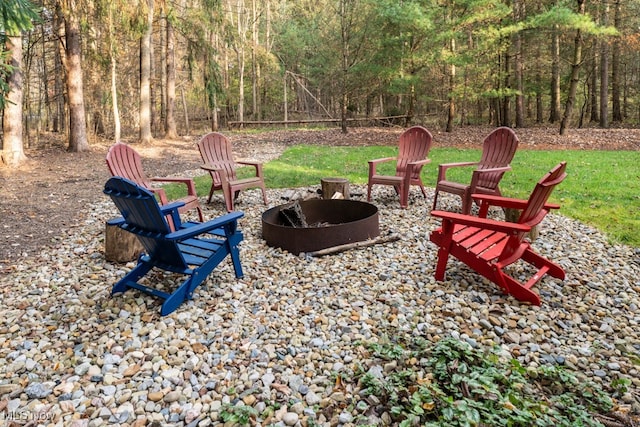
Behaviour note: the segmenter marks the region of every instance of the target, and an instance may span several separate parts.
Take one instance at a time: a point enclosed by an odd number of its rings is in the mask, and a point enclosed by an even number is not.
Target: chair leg
[[[421,183],[420,182],[419,186],[423,195],[424,198],[428,197],[427,196],[425,188],[423,184]]]
[[[471,193],[469,191],[465,191],[465,192],[462,196],[462,202],[461,213],[467,215],[469,215],[471,208],[473,204],[473,201],[471,197]]]
[[[210,204],[211,202],[212,197],[214,192],[214,184],[212,183],[209,193],[207,203]]]
[[[528,302],[539,307],[541,304],[540,296],[529,288],[517,281],[500,270],[496,272],[496,282],[502,282],[496,284],[501,287],[505,293],[511,295],[519,301]]]
[[[525,261],[533,265],[539,269],[546,268],[549,275],[560,280],[564,280],[565,276],[565,272],[563,268],[559,265],[553,262],[534,252],[529,248],[523,253],[522,258]]]
[[[403,209],[408,207],[408,200],[409,186],[403,185],[398,190],[400,198],[400,204]]]
[[[240,260],[239,251],[237,245],[233,244],[230,251],[230,255],[233,265],[236,278],[240,279],[244,276]]]
[[[231,193],[231,190],[228,185],[223,187],[223,192],[226,208],[228,212],[232,212],[233,208],[234,200]]]
[[[367,201],[370,202],[371,200],[371,189],[372,185],[369,181],[368,183],[367,188]]]
[[[164,316],[171,313],[177,309],[182,303],[188,299],[192,299],[188,292],[190,286],[193,279],[193,277],[189,277],[186,281],[179,286],[170,296],[166,298],[161,308],[161,315]]]
[[[131,283],[137,283],[137,281],[148,273],[152,269],[152,265],[150,263],[143,261],[139,261],[137,266],[127,274],[119,281],[113,286],[111,293],[112,295],[118,293],[123,293],[132,287],[127,284]]]
[[[432,207],[432,210],[436,210],[437,202],[438,198],[438,194],[439,192],[436,187],[434,195],[434,199]]]
[[[411,177],[412,171],[410,167],[406,172],[399,189],[401,202],[401,208],[408,208],[408,201],[409,193],[411,185]]]
[[[435,279],[438,281],[443,281],[445,277],[446,265],[448,260],[449,252],[445,247],[441,247],[438,251],[437,257],[438,257],[435,274]]]

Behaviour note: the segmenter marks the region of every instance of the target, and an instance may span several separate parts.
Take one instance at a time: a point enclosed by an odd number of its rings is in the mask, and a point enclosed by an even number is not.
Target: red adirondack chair
[[[468,214],[471,210],[473,201],[471,195],[475,193],[501,195],[498,185],[504,174],[511,169],[510,164],[515,154],[519,141],[513,130],[507,127],[499,127],[490,133],[484,140],[482,155],[479,162],[464,162],[440,164],[432,210],[436,209],[439,191],[460,195],[462,199],[461,213]],[[447,180],[446,175],[448,169],[456,167],[468,167],[475,166],[470,185]]]
[[[204,221],[203,212],[200,205],[193,179],[189,178],[173,177],[157,178],[148,178],[143,169],[140,155],[132,148],[123,142],[118,142],[109,148],[106,158],[106,162],[111,175],[123,177],[151,191],[158,196],[161,205],[165,205],[169,203],[164,189],[156,187],[152,183],[178,183],[186,185],[187,191],[187,195],[175,201],[185,202],[183,206],[179,209],[180,213],[188,211],[196,208],[200,222]]]
[[[257,187],[261,189],[265,206],[268,203],[265,186],[262,165],[259,161],[234,159],[231,144],[227,138],[222,134],[217,132],[211,132],[206,135],[199,141],[197,145],[204,163],[201,168],[208,171],[212,179],[212,183],[209,194],[208,203],[210,203],[214,191],[218,190],[222,190],[227,210],[230,212],[234,210],[234,203],[238,196],[241,190]],[[236,172],[237,167],[244,166],[250,166],[255,168],[255,176],[246,178],[238,179]]]
[[[539,181],[527,201],[490,195],[472,194],[480,204],[479,217],[444,211],[432,211],[431,215],[442,218],[442,226],[430,234],[430,240],[439,247],[435,278],[440,281],[444,280],[446,266],[449,255],[452,255],[483,276],[495,283],[507,294],[513,295],[516,299],[540,306],[540,296],[531,289],[547,274],[562,280],[565,274],[561,267],[536,253],[525,237],[532,227],[540,223],[551,209],[559,209],[558,205],[546,203],[555,186],[562,182],[566,176],[566,161],[556,166]],[[538,269],[526,283],[522,283],[508,274],[507,268],[518,260],[522,260]],[[486,218],[490,206],[522,210],[517,223],[505,222]]]
[[[410,186],[415,185],[419,186],[425,199],[426,193],[420,174],[423,166],[431,162],[428,157],[432,142],[432,135],[428,130],[421,126],[413,126],[405,131],[400,137],[399,142],[399,151],[397,157],[389,157],[371,160],[368,162],[369,166],[369,170],[367,196],[367,201],[371,201],[371,187],[376,184],[393,186],[396,192],[400,197],[400,204],[402,208],[406,208],[408,204],[408,197]],[[382,163],[396,161],[396,173],[394,176],[388,175],[382,175],[377,173],[377,166]]]

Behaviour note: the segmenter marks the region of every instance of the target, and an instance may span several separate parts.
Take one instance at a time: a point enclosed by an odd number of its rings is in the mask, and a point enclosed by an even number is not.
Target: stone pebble
[[[317,193],[318,187],[295,190],[269,190],[270,205],[265,207],[257,190],[244,191],[235,207],[246,214],[239,222],[245,238],[240,247],[245,277],[237,281],[230,262],[223,262],[187,303],[169,316],[160,317],[158,300],[133,290],[111,298],[110,287],[136,263],[113,264],[104,260],[104,222],[118,214],[107,198],[76,214],[76,223],[35,256],[3,268],[9,273],[0,277],[0,401],[11,414],[20,414],[47,426],[186,426],[226,425],[223,416],[231,407],[238,413],[250,413],[257,426],[354,425],[366,411],[371,422],[389,422],[389,413],[371,413],[376,402],[361,400],[354,389],[335,389],[336,372],[349,373],[358,364],[370,364],[356,343],[381,341],[385,336],[412,336],[434,341],[450,335],[476,346],[498,346],[529,369],[545,364],[559,364],[606,385],[619,378],[631,380],[631,390],[640,388],[640,373],[635,362],[640,356],[640,248],[610,244],[598,230],[558,214],[548,215],[534,244],[537,251],[562,265],[568,276],[562,281],[547,277],[535,288],[543,296],[541,308],[520,303],[457,261],[450,259],[445,282],[436,282],[433,276],[437,250],[427,237],[440,223],[429,215],[432,191],[426,199],[412,189],[409,208],[402,210],[392,189],[374,187],[373,202],[379,209],[381,235],[399,233],[401,240],[322,257],[303,257],[267,246],[261,237],[261,212],[296,194],[305,197]],[[171,288],[181,278],[155,271],[145,279]],[[202,200],[208,219],[225,213],[220,194],[208,205]],[[638,411],[638,394],[626,393],[621,404]],[[443,195],[441,209],[456,209],[460,201]],[[351,198],[363,200],[367,188],[351,185]],[[517,275],[525,277],[529,272],[525,265],[514,266]],[[381,365],[380,374],[394,367]]]

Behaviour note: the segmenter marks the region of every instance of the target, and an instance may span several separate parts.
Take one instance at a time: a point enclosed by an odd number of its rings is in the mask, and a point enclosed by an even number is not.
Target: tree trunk
[[[515,52],[515,76],[517,92],[516,97],[516,127],[520,128],[524,127],[524,83],[523,75],[524,71],[522,41],[522,33],[518,32],[515,36],[515,44],[514,48]],[[525,9],[525,5],[523,0],[514,1],[513,7],[515,14],[515,22],[520,22],[524,21]]]
[[[48,67],[47,61],[43,61],[42,73],[40,77],[43,85],[42,90],[44,99],[45,117],[44,130],[47,132],[51,131],[51,126],[52,111],[50,99],[50,92],[49,81],[50,71]],[[50,27],[45,30],[45,26],[41,26],[41,32],[40,36],[44,39],[45,35],[50,31]],[[42,42],[42,57],[45,58],[46,56],[46,44]]]
[[[23,149],[23,139],[22,135],[23,127],[22,119],[23,97],[22,87],[23,83],[22,58],[22,35],[16,36],[8,36],[5,44],[6,48],[10,55],[8,59],[9,63],[13,68],[12,74],[8,76],[8,81],[9,91],[6,95],[3,117],[3,132],[2,151],[0,154],[0,161],[10,167],[17,167],[27,159]]]
[[[246,65],[245,53],[246,35],[246,23],[244,0],[237,0],[237,24],[236,29],[238,36],[238,40],[235,46],[238,64],[238,103],[237,112],[238,120],[241,124],[244,120],[244,108],[245,104],[244,87],[244,73]],[[242,124],[240,126],[242,129]]]
[[[121,124],[119,112],[117,92],[117,82],[116,67],[117,63],[114,55],[112,53],[111,62],[111,80],[112,106],[113,115],[114,123],[114,142],[117,142],[121,140]]]
[[[552,33],[552,38],[551,55],[552,59],[551,70],[551,101],[549,122],[554,123],[560,120],[560,102],[561,97],[560,84],[560,39],[559,41],[560,33],[558,27],[554,26]]]
[[[117,89],[117,66],[115,46],[114,37],[115,39],[115,33],[113,23],[113,5],[110,5],[108,18],[109,20],[109,51],[111,66],[111,85],[112,109],[114,124],[114,142],[119,142],[121,139],[121,125],[118,102]]]
[[[187,135],[190,134],[189,111],[188,110],[185,93],[184,92],[184,88],[181,89],[181,94],[185,123],[185,132]],[[217,130],[217,127],[214,129],[212,130]]]
[[[620,38],[616,37],[613,42],[612,51],[612,72],[611,76],[612,84],[612,121],[618,123],[623,121],[622,108],[621,110],[620,69],[620,53],[621,49],[620,42]],[[621,13],[620,0],[616,0],[614,3],[614,26],[619,29],[621,25]]]
[[[153,18],[153,14],[154,0],[148,0],[147,23],[147,28],[140,40],[140,83],[139,130],[139,141],[142,143],[150,143],[153,139],[151,131],[151,90],[150,86],[151,68],[151,41]]]
[[[258,18],[256,0],[251,0],[252,16],[252,29],[251,52],[252,74],[252,117],[256,120],[260,120],[258,96],[259,90],[259,77],[257,55],[257,49],[259,44],[258,35]]]
[[[600,91],[600,119],[599,124],[601,128],[606,128],[609,126],[608,119],[608,99],[609,69],[609,43],[606,39],[601,41]],[[603,2],[602,19],[602,25],[607,27],[609,19],[609,7],[608,2]]]
[[[591,65],[590,77],[587,81],[587,85],[588,95],[590,110],[590,121],[593,123],[597,123],[599,120],[599,115],[597,91],[596,92],[597,85],[598,69],[597,52],[595,49],[593,52],[593,57],[590,65]]]
[[[347,91],[347,87],[349,67],[350,52],[349,35],[349,28],[347,16],[346,0],[340,0],[341,40],[341,67],[342,65],[341,76],[342,81],[341,85],[341,130],[343,134],[348,133],[347,121],[348,105],[349,98]]]
[[[542,82],[542,73],[541,66],[537,60],[536,63],[535,77],[536,87],[536,123],[540,124],[544,121],[543,117],[544,113],[543,103]],[[535,49],[535,54],[537,58],[541,57],[540,43],[537,43]]]
[[[168,103],[167,88],[168,71],[167,56],[168,45],[169,41],[167,32],[170,30],[167,28],[169,17],[166,11],[162,10],[160,21],[165,24],[160,28],[160,44],[161,48],[160,53],[160,68],[161,72],[160,97],[160,110],[159,115],[162,128],[162,132],[166,137],[167,131],[167,101]],[[152,84],[152,94],[151,97],[153,107],[154,99],[153,89],[155,85]],[[152,83],[155,81],[154,75],[154,71],[152,71]],[[154,57],[152,53],[152,64],[153,66]],[[152,107],[152,117],[154,117],[154,112]],[[168,6],[166,4],[162,6],[164,8]]]
[[[175,49],[175,37],[172,23],[170,19],[167,19],[166,26],[166,100],[166,110],[165,137],[171,139],[178,139],[177,128],[175,119],[176,85]]]
[[[453,132],[453,125],[455,118],[456,108],[454,94],[455,86],[456,70],[455,63],[449,64],[448,95],[448,106],[447,115],[446,132]],[[456,48],[455,39],[451,38],[450,41],[450,51],[452,55],[455,55]]]
[[[69,138],[68,151],[73,152],[89,151],[89,146],[87,138],[84,99],[81,45],[80,20],[76,11],[77,7],[75,0],[69,0],[67,9],[63,9],[65,17],[66,51],[66,67],[67,87],[69,102]]]
[[[569,124],[576,96],[577,88],[579,81],[579,73],[582,60],[582,31],[578,28],[574,41],[574,53],[571,68],[571,73],[570,84],[563,117],[560,128],[560,135],[565,135]],[[585,10],[585,4],[586,0],[578,0],[578,13],[584,16]]]
[[[510,95],[504,94],[501,98],[502,100],[501,119],[499,123],[502,126],[511,126],[511,109],[510,102],[511,100]],[[504,55],[504,84],[503,88],[507,94],[510,92],[510,73],[511,69],[510,62],[511,64],[509,52],[505,52]]]
[[[56,114],[54,118],[53,127],[53,132],[65,132],[67,129],[66,111],[67,95],[64,89],[64,75],[65,63],[64,44],[59,42],[54,50],[55,56],[55,65],[56,69],[54,75],[55,81],[54,85],[56,105]],[[62,4],[56,3],[56,12],[54,16],[54,27],[60,41],[64,39],[64,19],[62,11]]]

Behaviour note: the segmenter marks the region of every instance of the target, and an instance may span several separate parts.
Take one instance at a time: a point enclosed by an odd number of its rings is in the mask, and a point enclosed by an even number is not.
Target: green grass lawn
[[[513,170],[505,175],[501,184],[503,194],[511,197],[526,198],[538,180],[550,169],[561,161],[566,160],[568,177],[554,192],[551,201],[561,204],[561,214],[594,226],[606,234],[611,242],[640,247],[640,152],[622,151],[602,151],[556,150],[552,151],[518,150],[512,163]],[[354,184],[366,184],[368,171],[367,160],[395,155],[398,147],[332,147],[300,145],[288,148],[281,157],[264,165],[265,181],[268,188],[292,188],[319,185],[321,177],[344,177]],[[444,162],[473,161],[480,158],[481,150],[444,148],[433,148],[430,153],[432,163],[423,169],[423,180],[426,186],[434,187],[437,174],[437,165]],[[452,170],[448,178],[465,182],[470,181],[471,168],[459,171]],[[209,192],[210,180],[208,175],[196,179],[198,194],[205,195]],[[389,163],[387,173],[394,174],[394,165]]]

